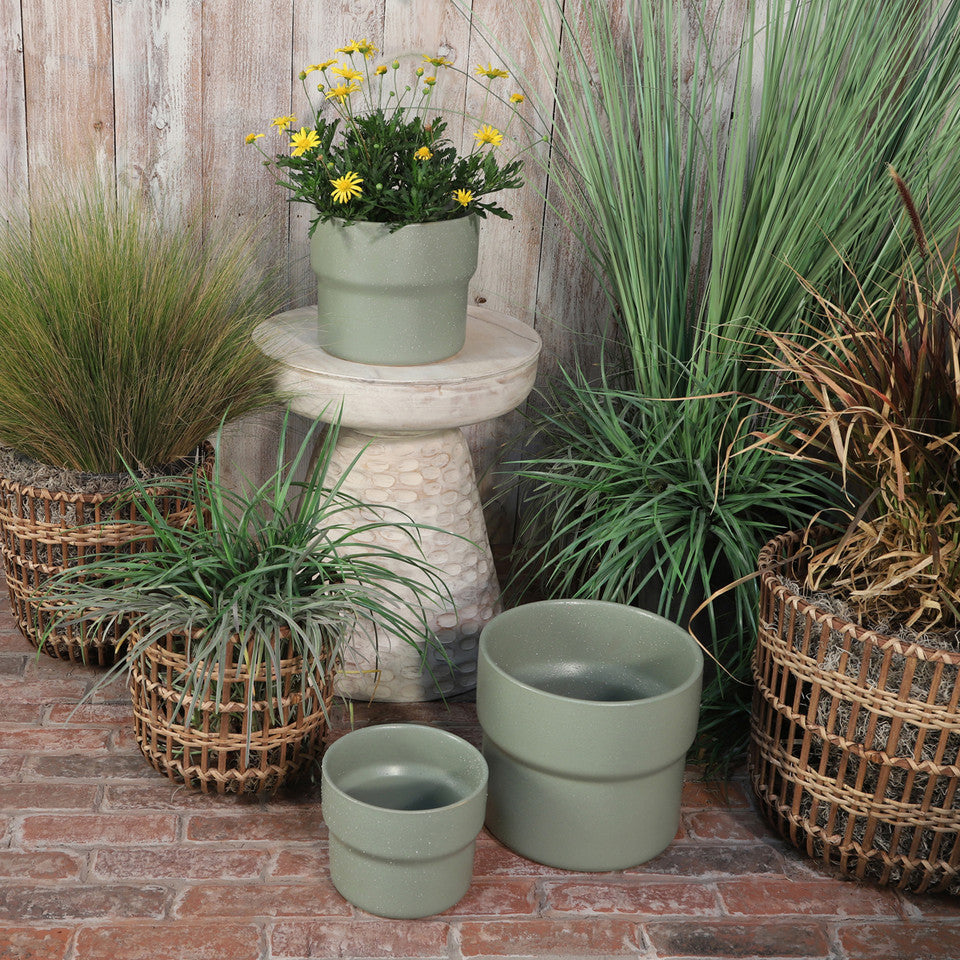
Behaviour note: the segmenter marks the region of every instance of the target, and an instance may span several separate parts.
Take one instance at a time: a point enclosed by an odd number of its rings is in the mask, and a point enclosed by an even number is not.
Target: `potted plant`
[[[862,291],[850,307],[834,302],[808,285],[807,289],[822,314],[826,332],[807,337],[772,335],[771,367],[796,385],[800,406],[785,411],[781,427],[757,433],[755,442],[834,472],[849,499],[838,524],[826,510],[805,529],[775,538],[760,554],[761,598],[759,640],[754,661],[755,685],[751,756],[752,781],[764,812],[780,831],[808,854],[857,878],[869,878],[907,890],[960,892],[960,763],[960,355],[960,288],[956,243],[946,256],[926,232],[908,188],[894,172],[916,243],[882,297],[871,299]]]
[[[296,130],[297,117],[279,116],[271,122],[277,133],[289,139],[289,152],[270,157],[258,144],[261,132],[247,135],[277,172],[278,182],[289,189],[293,201],[311,204],[316,212],[311,224],[311,263],[318,280],[318,317],[321,347],[340,358],[364,363],[411,364],[445,360],[464,345],[468,284],[478,264],[478,220],[489,214],[510,219],[510,214],[489,197],[497,191],[520,188],[522,161],[497,159],[506,132],[484,121],[476,128],[469,152],[462,156],[446,136],[446,120],[431,108],[442,73],[453,65],[445,56],[423,56],[410,78],[402,78],[400,60],[371,66],[377,48],[364,39],[337,49],[346,59],[331,58],[299,73],[309,103],[310,121]],[[480,65],[476,72],[491,88],[509,76],[503,69]],[[493,96],[508,107],[524,101],[521,93],[503,97]]]
[[[203,508],[187,528],[171,522],[141,480],[132,479],[153,546],[142,552],[113,555],[82,568],[68,569],[49,582],[43,601],[54,624],[69,624],[81,616],[109,631],[123,624],[120,640],[128,640],[127,652],[100,683],[123,671],[129,672],[137,741],[147,760],[161,773],[207,792],[236,793],[272,791],[296,774],[320,750],[333,674],[358,623],[369,633],[384,629],[419,648],[428,639],[422,603],[436,600],[444,589],[431,567],[414,549],[402,553],[372,541],[371,533],[387,528],[417,546],[417,527],[399,514],[382,520],[383,509],[368,507],[342,491],[343,477],[329,485],[328,473],[339,426],[334,422],[317,446],[306,480],[293,479],[309,455],[317,423],[288,461],[283,423],[275,473],[261,485],[235,493],[222,483],[216,463],[212,477],[200,473],[189,480],[163,479],[164,486]]]
[[[23,635],[50,655],[76,660],[109,661],[115,637],[92,634],[82,622],[62,631],[49,631],[34,599],[51,572],[116,551],[142,548],[145,529],[135,501],[114,496],[130,484],[129,466],[144,483],[152,476],[191,472],[214,455],[204,442],[225,416],[237,417],[276,400],[273,362],[254,345],[251,332],[279,305],[243,237],[204,237],[199,215],[163,218],[140,197],[106,188],[96,175],[80,173],[36,186],[30,200],[6,212],[7,225],[0,233],[0,499],[0,548],[14,612]],[[188,522],[189,512],[175,497],[157,497],[155,503],[171,513],[172,523]]]

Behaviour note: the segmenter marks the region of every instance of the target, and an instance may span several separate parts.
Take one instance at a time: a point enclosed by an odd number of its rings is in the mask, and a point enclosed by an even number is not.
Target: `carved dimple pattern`
[[[342,428],[332,460],[332,479],[339,478],[359,455],[344,482],[344,491],[376,507],[383,520],[403,520],[397,510],[416,522],[439,529],[421,531],[421,545],[425,559],[436,567],[449,595],[429,608],[426,621],[442,645],[443,653],[432,646],[416,649],[397,637],[380,631],[374,643],[370,624],[361,624],[351,636],[344,671],[337,677],[336,692],[354,699],[405,702],[435,699],[475,688],[478,637],[482,628],[499,610],[499,586],[494,568],[470,454],[460,430],[452,429],[416,436],[372,436]],[[407,554],[417,549],[407,535],[397,529],[371,531],[366,538]],[[365,510],[360,516],[369,520],[374,516]],[[393,568],[404,570],[400,562]]]

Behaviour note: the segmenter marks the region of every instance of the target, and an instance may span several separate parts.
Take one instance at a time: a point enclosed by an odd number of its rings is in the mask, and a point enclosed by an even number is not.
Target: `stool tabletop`
[[[505,314],[479,307],[468,308],[465,346],[448,360],[422,365],[401,366],[361,364],[334,357],[319,347],[316,306],[294,309],[269,318],[259,326],[254,336],[261,350],[280,361],[280,388],[291,396],[290,409],[306,417],[334,420],[342,400],[341,424],[358,430],[411,432],[464,426],[499,417],[520,405],[533,387],[542,339],[531,326]]]

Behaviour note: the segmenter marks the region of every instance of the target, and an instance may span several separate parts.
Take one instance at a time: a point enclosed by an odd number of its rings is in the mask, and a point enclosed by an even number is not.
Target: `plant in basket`
[[[362,362],[404,364],[442,360],[458,352],[464,344],[468,283],[477,266],[479,217],[512,217],[494,198],[495,193],[521,187],[522,159],[504,157],[505,139],[524,95],[500,90],[509,73],[490,64],[478,66],[473,76],[486,84],[485,106],[497,105],[507,122],[484,115],[473,132],[468,151],[461,153],[447,136],[447,121],[433,105],[446,73],[456,72],[447,57],[423,55],[412,70],[398,59],[374,65],[377,49],[365,39],[338,48],[337,55],[299,73],[309,105],[306,124],[291,115],[276,117],[271,124],[285,141],[286,152],[271,156],[260,147],[261,132],[247,135],[275,170],[280,184],[291,191],[290,200],[312,205],[315,214],[311,223],[311,263],[318,278],[318,316],[322,347],[340,358]]]
[[[808,337],[771,334],[770,367],[797,387],[798,406],[785,411],[779,428],[755,433],[756,443],[835,473],[849,499],[847,509],[823,511],[805,530],[778,537],[761,552],[761,625],[754,669],[757,691],[754,704],[752,762],[754,785],[769,817],[809,853],[858,877],[869,877],[907,889],[960,891],[960,511],[960,287],[956,242],[947,253],[928,235],[907,185],[891,170],[911,227],[914,244],[882,297],[871,302],[863,292],[847,307],[806,286],[825,324]]]
[[[188,528],[172,524],[140,481],[134,481],[153,546],[144,552],[115,556],[93,563],[85,572],[66,570],[50,582],[44,602],[54,624],[70,623],[82,614],[107,630],[122,624],[127,653],[100,682],[128,670],[138,745],[153,767],[172,779],[218,793],[270,792],[292,777],[320,752],[332,692],[332,678],[356,629],[375,641],[380,630],[418,647],[429,640],[422,605],[446,598],[444,586],[418,549],[418,527],[401,515],[387,514],[342,492],[343,477],[329,484],[328,470],[339,427],[333,424],[319,442],[306,480],[294,479],[308,458],[318,421],[291,458],[286,455],[286,422],[280,437],[276,472],[261,485],[236,493],[222,484],[217,464],[212,476],[197,475],[188,482],[171,478],[163,483],[204,508]],[[388,527],[409,550],[405,553],[374,543],[372,533]]]
[[[0,234],[0,488],[0,547],[14,614],[24,635],[48,654],[73,660],[109,661],[116,638],[92,632],[84,622],[50,632],[34,599],[51,572],[114,552],[143,548],[145,528],[136,500],[114,496],[131,483],[127,464],[145,484],[153,476],[208,469],[214,450],[204,441],[227,415],[232,419],[275,401],[274,363],[252,341],[252,331],[279,306],[268,278],[256,270],[250,246],[242,236],[204,239],[200,215],[163,216],[140,197],[106,187],[95,173],[82,172],[35,185],[30,200],[5,212],[6,227]],[[190,511],[175,495],[154,498],[176,524],[189,522]]]

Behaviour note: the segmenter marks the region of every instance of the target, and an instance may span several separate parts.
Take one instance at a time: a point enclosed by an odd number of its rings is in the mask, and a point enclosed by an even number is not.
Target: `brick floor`
[[[910,897],[825,876],[772,835],[754,812],[746,783],[704,784],[691,769],[683,796],[682,826],[674,843],[652,862],[618,873],[578,874],[541,866],[513,854],[484,832],[478,840],[473,884],[462,902],[442,915],[415,921],[386,921],[360,912],[338,896],[327,875],[327,841],[316,788],[309,785],[265,802],[205,796],[168,782],[150,769],[132,744],[130,710],[122,683],[114,685],[74,713],[72,708],[97,676],[96,671],[38,658],[13,627],[4,598],[0,603],[0,960],[292,960],[340,957],[474,958],[497,957],[789,958],[837,960],[960,960],[960,903],[954,899]],[[473,703],[361,706],[356,709],[357,724],[405,720],[434,723],[479,743]]]

